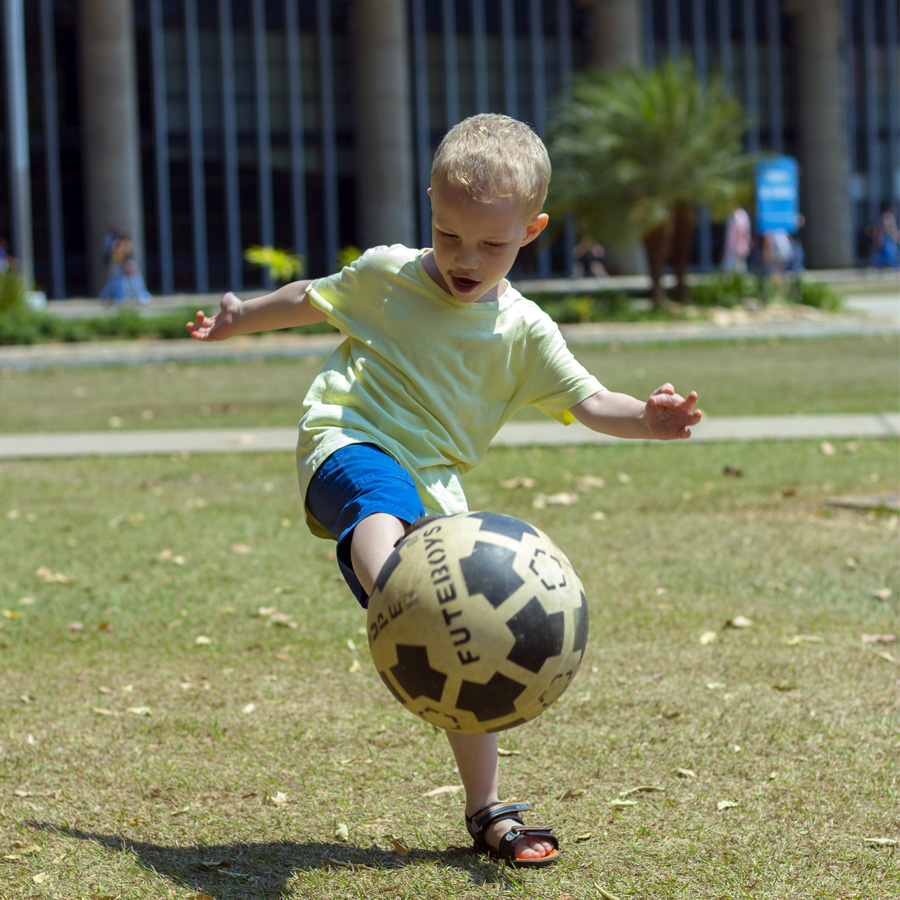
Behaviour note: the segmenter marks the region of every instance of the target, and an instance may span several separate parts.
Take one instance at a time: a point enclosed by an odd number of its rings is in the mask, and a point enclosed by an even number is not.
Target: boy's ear
[[[546,227],[549,221],[549,215],[545,213],[538,213],[526,227],[526,234],[520,246],[524,246],[537,238]]]

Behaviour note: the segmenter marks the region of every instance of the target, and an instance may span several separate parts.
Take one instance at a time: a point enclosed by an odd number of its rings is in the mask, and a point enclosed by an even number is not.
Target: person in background
[[[576,278],[591,276],[598,277],[604,277],[608,274],[603,262],[606,252],[603,246],[590,235],[585,235],[574,247],[572,253],[573,257],[572,276]]]
[[[722,261],[722,270],[728,272],[746,273],[748,268],[748,258],[751,252],[752,242],[751,224],[750,217],[747,211],[741,207],[737,207],[731,214],[726,222],[725,245]]]
[[[143,276],[137,263],[133,241],[129,235],[111,229],[104,240],[104,258],[109,268],[109,278],[100,293],[101,300],[111,300],[116,306],[121,305],[129,298],[137,299],[141,304],[149,303],[151,296],[146,287]]]
[[[872,250],[872,266],[879,269],[883,268],[896,269],[900,266],[900,232],[895,214],[890,204],[884,203],[874,223],[866,229]]]

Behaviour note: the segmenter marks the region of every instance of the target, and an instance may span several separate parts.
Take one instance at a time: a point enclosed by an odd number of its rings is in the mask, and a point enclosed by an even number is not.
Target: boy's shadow
[[[289,883],[296,872],[333,867],[338,871],[395,870],[410,866],[437,864],[466,871],[471,882],[482,886],[504,880],[505,875],[499,867],[474,855],[469,849],[460,847],[439,851],[410,850],[407,857],[399,853],[338,843],[288,841],[221,845],[166,846],[134,840],[115,834],[100,834],[46,822],[29,821],[22,824],[29,827],[84,841],[91,841],[106,851],[129,853],[146,869],[170,879],[180,886],[211,895],[218,900],[244,900],[252,889],[252,896],[272,900],[283,900],[289,893]]]

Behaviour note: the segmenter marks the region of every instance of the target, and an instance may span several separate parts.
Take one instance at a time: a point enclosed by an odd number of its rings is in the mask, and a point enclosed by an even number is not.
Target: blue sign
[[[797,159],[787,156],[763,160],[756,164],[755,178],[757,229],[760,234],[782,228],[790,234],[795,234],[798,228],[799,206],[799,175]]]

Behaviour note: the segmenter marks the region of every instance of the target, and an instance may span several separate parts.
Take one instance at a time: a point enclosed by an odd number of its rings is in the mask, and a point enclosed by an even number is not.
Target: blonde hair
[[[508,198],[519,198],[528,215],[533,216],[540,212],[547,195],[551,172],[551,166],[546,147],[536,133],[527,124],[500,114],[479,114],[463,120],[447,133],[437,148],[431,170],[431,183],[463,190],[473,199],[484,202]]]

